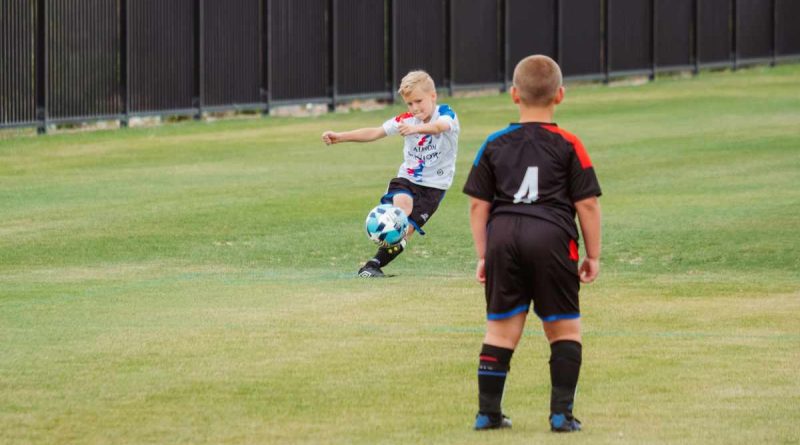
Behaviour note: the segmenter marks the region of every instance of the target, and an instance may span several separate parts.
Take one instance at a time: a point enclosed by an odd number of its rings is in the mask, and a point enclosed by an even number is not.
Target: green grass
[[[603,186],[604,250],[601,277],[582,292],[585,353],[576,411],[587,429],[566,439],[546,431],[549,397],[548,348],[537,323],[531,323],[514,358],[504,404],[515,423],[514,430],[480,435],[469,430],[477,405],[475,370],[484,327],[483,289],[472,280],[474,257],[462,187],[472,159],[485,136],[516,118],[507,96],[445,99],[459,114],[463,129],[456,182],[428,229],[390,269],[399,276],[378,282],[354,279],[354,271],[373,251],[361,228],[366,211],[376,202],[401,160],[399,138],[326,148],[318,139],[323,130],[378,125],[401,108],[309,118],[276,118],[167,125],[157,128],[0,139],[0,444],[250,443],[389,443],[484,444],[492,436],[502,443],[688,443],[707,444],[800,443],[800,185],[800,65],[659,80],[643,86],[574,86],[556,120],[585,141]]]

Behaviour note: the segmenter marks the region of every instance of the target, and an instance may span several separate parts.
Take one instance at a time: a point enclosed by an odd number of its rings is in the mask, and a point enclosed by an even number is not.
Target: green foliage
[[[356,268],[375,251],[363,233],[362,222],[401,162],[400,140],[392,137],[371,144],[325,147],[319,140],[323,130],[375,126],[401,108],[299,119],[276,118],[167,125],[163,127],[0,140],[0,443],[365,443],[486,443],[488,434],[505,443],[554,443],[562,440],[546,431],[549,397],[548,348],[533,317],[514,361],[504,403],[515,424],[513,431],[477,434],[469,430],[476,407],[475,372],[484,323],[483,290],[472,280],[474,257],[462,187],[472,159],[486,136],[516,118],[507,96],[473,98],[444,98],[459,114],[463,129],[456,182],[423,237],[415,236],[407,252],[387,269],[397,277],[367,282],[354,278]],[[603,185],[604,247],[601,277],[582,291],[585,355],[576,410],[587,429],[569,439],[577,443],[798,443],[800,402],[796,371],[800,365],[800,218],[800,65],[706,74],[690,79],[666,79],[640,86],[577,86],[570,89],[556,121],[583,139]]]

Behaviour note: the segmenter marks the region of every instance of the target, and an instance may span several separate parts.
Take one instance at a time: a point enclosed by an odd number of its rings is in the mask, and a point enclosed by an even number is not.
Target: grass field
[[[309,118],[275,118],[175,124],[155,128],[0,139],[0,444],[395,444],[449,444],[522,443],[633,444],[684,443],[709,444],[800,443],[800,64],[659,80],[642,86],[574,86],[556,117],[560,125],[581,136],[593,160],[604,191],[604,250],[600,280],[583,288],[584,360],[575,412],[586,429],[567,438],[547,432],[549,394],[548,349],[537,322],[531,324],[515,356],[506,391],[505,408],[514,421],[513,431],[477,433],[470,430],[476,409],[476,364],[484,327],[483,289],[472,280],[474,259],[462,187],[472,159],[485,136],[516,118],[507,96],[444,99],[458,112],[463,127],[456,182],[434,219],[389,270],[398,276],[383,280],[356,280],[355,269],[375,251],[362,232],[363,219],[401,163],[400,138],[388,138],[372,144],[325,147],[318,139],[323,130],[378,125],[401,108]]]

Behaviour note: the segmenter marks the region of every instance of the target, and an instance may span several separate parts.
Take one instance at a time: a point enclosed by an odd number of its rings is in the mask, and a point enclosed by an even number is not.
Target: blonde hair
[[[401,96],[405,96],[409,94],[417,88],[421,88],[423,92],[434,92],[436,91],[434,82],[430,75],[426,72],[421,70],[411,71],[402,78],[398,92]]]
[[[549,57],[544,55],[532,55],[523,59],[516,65],[513,76],[513,84],[517,90],[521,101],[524,105],[547,106],[552,102],[562,84],[562,73],[557,63]]]

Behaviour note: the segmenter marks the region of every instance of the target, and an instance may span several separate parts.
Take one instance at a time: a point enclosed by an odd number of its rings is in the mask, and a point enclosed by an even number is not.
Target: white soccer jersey
[[[447,105],[441,105],[436,107],[431,117],[430,123],[438,120],[448,122],[450,129],[437,135],[413,134],[404,137],[404,162],[400,167],[397,176],[409,180],[418,185],[446,190],[451,186],[455,172],[455,166],[460,128],[456,113]],[[382,126],[388,136],[399,134],[398,127],[401,123],[412,125],[425,124],[410,113],[404,113],[386,121]]]

